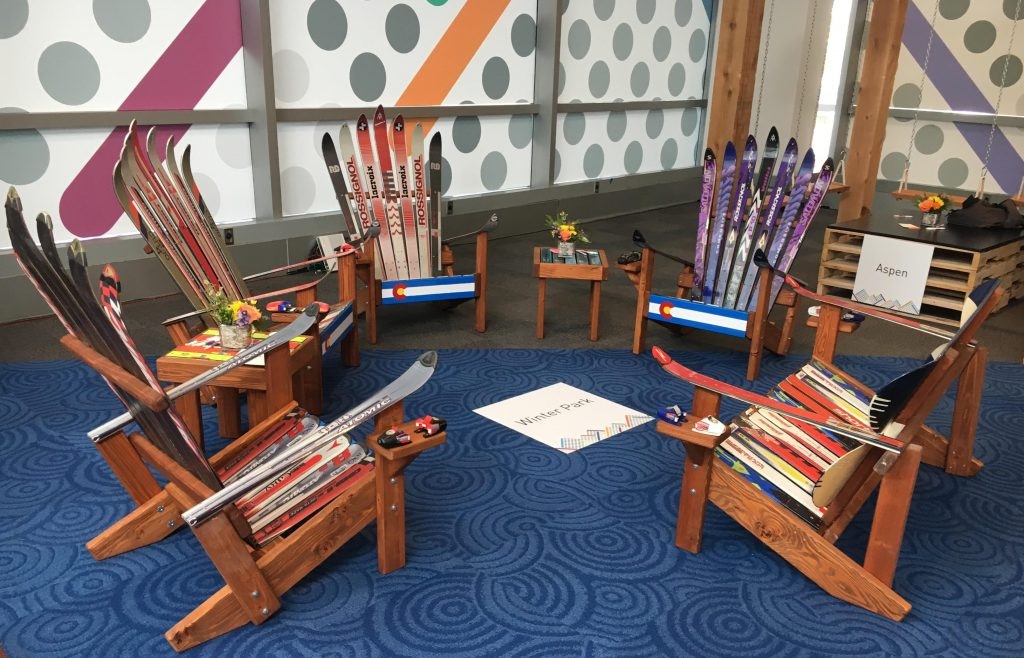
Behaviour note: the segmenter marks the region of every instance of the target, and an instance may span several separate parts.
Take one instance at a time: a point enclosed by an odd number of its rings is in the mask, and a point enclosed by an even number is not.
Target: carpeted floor
[[[669,403],[689,404],[691,388],[664,375],[651,358],[619,350],[458,350],[442,350],[438,373],[408,404],[409,414],[435,413],[449,419],[449,443],[424,454],[408,471],[408,566],[386,577],[377,574],[373,532],[358,536],[284,597],[282,610],[259,628],[249,626],[191,651],[190,656],[291,655],[406,656],[1024,655],[1024,457],[1018,439],[1024,395],[1024,366],[990,363],[976,451],[986,468],[976,478],[960,479],[924,466],[919,477],[894,588],[915,606],[904,623],[894,623],[829,597],[714,507],[708,513],[703,553],[693,556],[672,546],[683,450],[648,424],[567,456],[473,414],[473,408],[560,381],[646,412]],[[96,377],[74,362],[0,363],[0,524],[0,643],[12,658],[34,655],[97,656],[171,655],[162,633],[222,583],[189,531],[179,532],[159,544],[101,562],[94,562],[82,545],[130,509],[130,504],[83,433],[120,410],[116,401]],[[416,351],[365,351],[360,369],[330,372],[326,418],[334,417],[406,368]],[[742,384],[743,353],[676,353],[676,359],[733,383]],[[908,366],[910,359],[854,356],[840,361],[853,375],[874,386]],[[864,509],[839,544],[856,557],[863,553],[870,510]],[[755,389],[762,391],[804,360],[769,358]],[[950,397],[931,421],[941,431],[949,429]]]

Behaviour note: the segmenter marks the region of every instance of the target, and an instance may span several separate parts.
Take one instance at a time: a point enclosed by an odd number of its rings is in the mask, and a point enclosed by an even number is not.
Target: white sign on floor
[[[571,452],[650,421],[652,417],[611,401],[563,383],[559,383],[473,410],[479,414],[502,425],[564,452]]]
[[[934,249],[933,245],[873,235],[865,235],[858,264],[852,298],[856,301],[902,312],[919,315],[926,283]]]

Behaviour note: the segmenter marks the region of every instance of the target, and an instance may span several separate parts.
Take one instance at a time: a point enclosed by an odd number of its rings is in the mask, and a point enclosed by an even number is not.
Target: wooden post
[[[354,367],[358,366],[360,362],[358,322],[358,302],[356,292],[356,257],[354,252],[338,258],[338,271],[339,303],[344,304],[351,302],[352,306],[352,325],[351,329],[344,339],[340,348],[342,363],[347,366]]]
[[[650,293],[652,282],[654,262],[654,252],[649,248],[644,248],[642,254],[641,267],[637,285],[637,302],[632,350],[634,354],[638,354],[643,350],[646,336],[647,322],[646,312],[649,304]]]
[[[976,346],[968,364],[959,377],[951,430],[946,457],[945,472],[956,475],[974,475],[978,470],[972,462],[973,448],[979,415],[988,349],[982,346]]]
[[[686,452],[680,495],[675,542],[677,547],[695,554],[700,551],[703,525],[706,510],[714,456],[714,449],[688,442],[684,444]],[[692,414],[695,419],[701,419],[708,416],[718,417],[720,410],[720,396],[716,393],[697,387],[694,391]]]
[[[846,164],[846,181],[850,188],[841,198],[838,214],[838,222],[854,220],[869,212],[876,189],[878,168],[884,139],[895,74],[897,67],[908,4],[908,0],[892,0],[888,2],[879,2],[872,5],[869,29],[860,76],[856,110],[853,121]]]
[[[707,144],[717,154],[723,153],[726,142],[731,141],[742,144],[749,131],[753,96],[756,78],[765,0],[722,0],[719,4],[720,19],[715,52],[715,72],[711,87],[711,110],[707,132]]]
[[[829,304],[822,304],[819,308],[818,324],[815,335],[815,339],[812,354],[818,360],[829,364],[834,363],[839,327],[843,311],[840,307]]]
[[[488,233],[481,232],[476,235],[476,261],[475,265],[477,278],[477,298],[475,304],[475,330],[483,334],[486,330],[486,299],[487,279]]]
[[[907,447],[887,474],[883,477],[874,514],[864,565],[865,570],[887,586],[891,587],[899,554],[910,504],[921,458],[921,447],[913,444]]]

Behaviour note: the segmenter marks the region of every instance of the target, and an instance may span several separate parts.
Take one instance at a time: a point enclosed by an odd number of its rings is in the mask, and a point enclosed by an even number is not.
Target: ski
[[[817,530],[822,525],[821,518],[822,512],[818,507],[809,508],[784,491],[782,487],[776,484],[759,472],[758,467],[747,463],[744,459],[733,454],[727,449],[724,443],[716,451],[716,455],[732,470],[738,473],[754,486],[788,509],[805,522]]]
[[[378,233],[373,236],[378,238],[375,243],[376,247],[375,270],[375,278],[383,278],[383,271],[382,267],[383,255],[381,241],[379,237],[379,221],[375,219],[367,202],[368,196],[363,187],[363,183],[360,173],[360,168],[352,138],[351,132],[347,124],[343,124],[339,132],[339,146],[344,167],[347,174],[359,222],[360,231],[363,236],[369,238],[368,231],[376,225]]]
[[[830,416],[791,406],[765,396],[725,383],[692,370],[674,361],[666,352],[655,346],[651,349],[654,357],[668,373],[702,388],[714,391],[752,405],[769,408],[784,416],[802,421],[854,439],[863,443],[898,453],[902,450],[904,444],[898,440],[878,434],[864,428],[837,421]]]
[[[783,271],[788,271],[796,257],[810,223],[816,215],[826,195],[833,176],[834,168],[832,159],[828,158],[823,164],[813,188],[805,204],[799,220],[794,227],[776,264],[777,268]],[[770,304],[773,304],[783,284],[782,279],[773,279],[770,300]]]
[[[431,139],[428,152],[429,162],[429,185],[430,207],[429,225],[434,271],[438,273],[442,272],[441,253],[441,230],[440,223],[442,176],[441,151],[442,145],[440,133],[435,133]]]
[[[398,278],[398,273],[394,250],[392,244],[391,232],[387,227],[388,222],[380,181],[369,130],[369,123],[365,115],[359,115],[356,126],[356,133],[360,157],[365,175],[367,190],[374,218],[382,227],[378,242],[381,267],[385,278],[391,280]]]
[[[409,158],[405,125],[402,115],[396,115],[392,125],[392,139],[394,151],[394,179],[401,208],[406,257],[408,262],[409,277],[419,278],[429,275],[422,270],[421,260],[418,252],[417,229],[417,222],[413,206],[412,191],[410,180]]]
[[[780,139],[779,134],[775,126],[772,126],[766,140],[760,168],[757,175],[754,187],[755,192],[760,191],[762,199],[767,198],[770,181],[779,152]]]
[[[695,299],[701,298],[703,289],[705,260],[707,250],[708,224],[711,213],[716,173],[716,160],[714,152],[708,147],[704,154],[704,167],[703,171],[699,213],[697,221],[697,231],[693,272],[693,284],[691,290],[691,296]]]
[[[256,471],[227,485],[220,491],[186,511],[181,515],[189,525],[196,525],[202,522],[255,487],[272,479],[288,468],[294,461],[315,450],[323,443],[331,441],[336,436],[352,429],[416,391],[430,378],[436,368],[437,352],[427,352],[420,356],[415,363],[398,378],[334,421],[312,432],[307,443],[284,452]]]
[[[256,440],[246,446],[245,450],[237,454],[229,461],[218,466],[217,471],[218,475],[226,485],[238,472],[264,451],[301,433],[309,431],[320,425],[318,419],[300,408],[287,414]]]
[[[767,238],[768,249],[767,256],[768,262],[774,265],[787,238],[794,220],[799,212],[808,187],[813,175],[814,154],[812,149],[808,149],[801,163],[784,209],[774,229],[774,233]],[[758,297],[759,283],[756,278],[745,310],[750,311],[756,306]]]
[[[715,283],[713,301],[715,306],[723,306],[730,273],[732,266],[738,232],[746,212],[746,204],[750,190],[750,184],[757,157],[757,144],[753,136],[748,136],[737,176],[736,193],[720,258],[719,269]]]
[[[374,142],[376,147],[377,165],[383,187],[386,226],[381,229],[383,233],[390,231],[391,241],[398,278],[407,280],[410,276],[410,269],[406,250],[402,212],[395,183],[395,173],[393,168],[387,122],[383,107],[378,104],[373,117]]]
[[[494,213],[478,228],[469,232],[448,238],[445,238],[443,242],[448,245],[453,241],[469,237],[474,236],[480,233],[490,233],[498,227],[499,223],[498,214]]]
[[[361,234],[353,215],[345,182],[345,177],[333,139],[328,131],[322,135],[321,146],[322,153],[328,172],[330,180],[342,213],[346,228],[345,238],[348,240]]]
[[[741,282],[745,271],[745,267],[753,238],[753,233],[757,226],[762,207],[762,198],[760,190],[755,190],[752,202],[749,209],[746,220],[742,228],[733,265],[729,273],[724,302],[724,308],[735,308]]]
[[[703,290],[701,294],[702,301],[707,304],[711,304],[713,297],[716,277],[728,212],[732,199],[732,194],[736,170],[736,150],[732,142],[727,142],[725,149],[721,176],[718,181],[718,193],[715,205],[715,214],[711,232],[707,264],[703,274]]]
[[[685,266],[693,267],[694,264],[682,258],[655,248],[648,243],[642,233],[638,230],[634,230],[632,238],[634,245],[641,249],[650,249],[654,254],[662,256]]]
[[[417,123],[413,131],[412,144],[410,153],[412,160],[414,204],[416,223],[417,245],[420,259],[422,276],[433,276],[432,258],[430,246],[430,240],[426,186],[426,165],[423,148],[424,142],[424,134],[422,125]]]
[[[790,138],[779,166],[775,184],[767,198],[767,204],[762,224],[757,230],[757,239],[749,249],[749,261],[757,250],[765,250],[774,230],[775,224],[782,206],[786,188],[790,182],[798,154],[798,147],[795,139]],[[747,309],[750,296],[758,270],[750,261],[745,264],[746,272],[739,289],[738,296],[734,308],[742,310]]]
[[[186,382],[180,384],[166,391],[168,398],[172,400],[205,386],[226,372],[257,357],[261,356],[303,334],[316,324],[319,313],[318,305],[314,303],[309,306],[289,324],[271,334],[265,339],[239,352],[228,360],[221,362],[202,374]],[[101,442],[113,432],[132,421],[131,414],[125,413],[98,426],[86,434],[95,442]]]

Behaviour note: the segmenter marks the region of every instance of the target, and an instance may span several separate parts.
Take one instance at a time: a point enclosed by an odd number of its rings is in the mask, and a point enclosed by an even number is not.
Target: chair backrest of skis
[[[681,279],[677,297],[652,294],[650,288],[655,250],[645,247],[641,262],[638,305],[633,349],[636,354],[644,348],[645,320],[710,331],[736,337],[750,337],[752,342],[747,377],[753,381],[759,369],[762,345],[770,335],[777,337],[767,345],[781,354],[788,350],[794,310],[788,313],[781,331],[767,324],[767,314],[779,297],[783,280],[768,275],[753,263],[753,253],[762,249],[772,266],[787,272],[831,182],[833,168],[831,159],[826,160],[812,185],[814,154],[808,149],[798,170],[796,140],[790,139],[780,158],[778,132],[772,127],[756,177],[757,145],[753,136],[749,136],[740,159],[732,143],[727,143],[720,173],[716,156],[710,149],[705,150],[695,255]],[[790,306],[796,299],[789,294],[783,302]],[[639,246],[646,247],[644,240],[633,237]]]
[[[206,204],[192,173],[190,147],[186,147],[179,161],[176,155],[173,137],[169,137],[161,154],[156,147],[156,127],[151,127],[144,141],[137,125],[133,122],[128,131],[122,151],[114,170],[115,193],[123,208],[171,277],[197,312],[204,312],[209,306],[206,288],[207,284],[224,291],[230,299],[252,299],[247,281],[297,267],[292,265],[243,278]],[[338,269],[340,297],[346,302],[330,308],[325,305],[325,316],[318,322],[322,348],[326,353],[353,330],[352,305],[355,287],[354,264],[347,257]],[[267,310],[275,314],[275,320],[286,321],[287,313],[273,310],[276,303],[298,312],[316,299],[315,283],[304,283],[294,287],[259,295],[256,299],[274,300],[294,292],[295,303],[272,302]],[[174,340],[179,343],[192,339],[191,332],[183,326],[195,317],[165,323]]]
[[[408,136],[403,116],[399,115],[389,123],[382,107],[378,106],[370,121],[362,114],[354,126],[342,125],[339,135],[340,158],[329,133],[324,135],[322,143],[325,161],[349,232],[360,236],[373,224],[381,226],[371,257],[361,261],[361,278],[374,292],[375,302],[367,305],[370,342],[376,343],[375,306],[433,301],[454,302],[477,299],[476,330],[485,331],[485,309],[487,234],[498,224],[495,216],[480,229],[461,237],[477,236],[475,273],[454,275],[451,251],[442,240],[441,213],[441,135],[434,133],[425,154],[423,129],[418,123]]]

